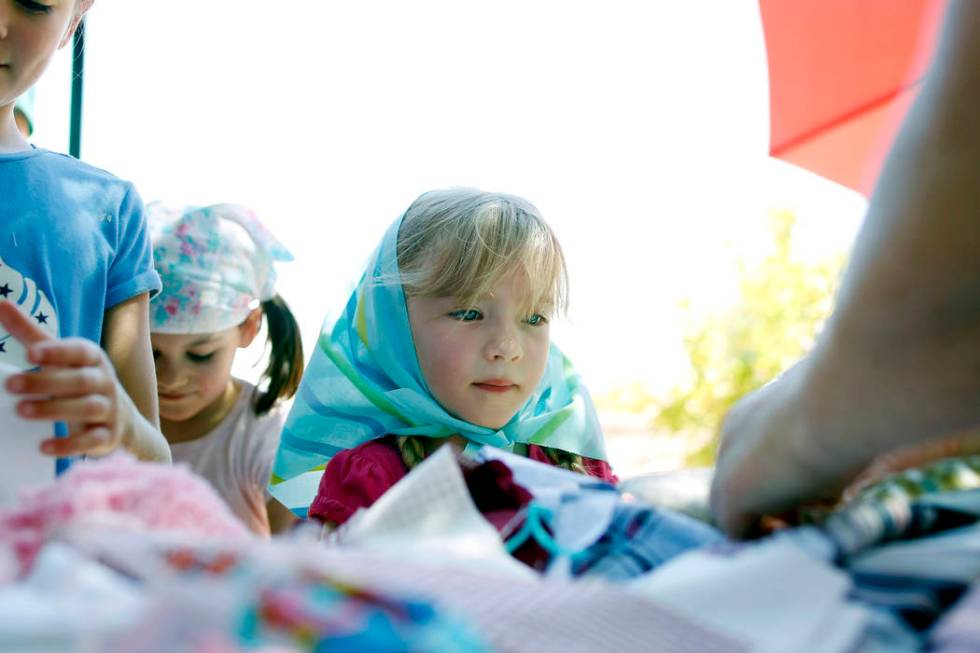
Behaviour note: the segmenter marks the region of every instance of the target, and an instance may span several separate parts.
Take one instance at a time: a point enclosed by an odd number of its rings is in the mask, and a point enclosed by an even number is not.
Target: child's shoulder
[[[260,391],[255,385],[247,381],[236,378],[236,383],[240,384],[241,388],[238,404],[233,412],[238,414],[240,419],[245,423],[244,434],[250,437],[258,437],[263,438],[275,436],[277,440],[286,420],[289,410],[289,405],[285,402],[280,402],[275,405],[267,412],[261,415],[255,415],[254,404]]]
[[[145,212],[143,202],[133,183],[123,179],[104,169],[65,154],[42,149],[33,150],[34,155],[26,160],[24,170],[8,169],[0,173],[0,177],[9,176],[8,180],[12,185],[12,202],[33,204],[36,214],[61,224],[69,217],[74,216],[75,222],[80,228],[89,229],[94,217],[99,232],[112,244],[121,238],[128,239],[145,226]],[[15,190],[18,184],[22,190]]]
[[[59,235],[55,240],[65,247],[107,245],[113,253],[121,243],[134,262],[143,254],[143,241],[147,239],[144,205],[141,198],[131,182],[122,179],[105,170],[63,154],[40,148],[9,154],[0,154],[0,196],[11,217],[4,215],[4,220],[10,220],[10,228]],[[128,264],[116,268],[123,275],[131,268]]]
[[[39,148],[35,159],[37,165],[46,167],[51,171],[59,176],[72,178],[82,182],[94,183],[105,188],[117,188],[124,192],[128,192],[132,189],[133,184],[104,169],[78,159],[69,155]]]
[[[17,199],[16,188],[28,186],[33,190],[23,198],[37,200],[39,190],[45,190],[41,196],[49,198],[53,202],[59,198],[70,199],[74,202],[84,204],[91,201],[101,204],[107,202],[118,207],[126,202],[139,202],[139,197],[132,183],[120,178],[108,171],[65,154],[41,148],[35,148],[26,151],[0,155],[0,186],[14,194],[12,198]]]

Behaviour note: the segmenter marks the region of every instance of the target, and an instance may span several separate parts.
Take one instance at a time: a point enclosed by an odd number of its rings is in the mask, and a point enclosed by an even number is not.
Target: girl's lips
[[[172,394],[158,393],[159,399],[166,401],[178,401],[185,398],[190,395],[186,394]]]
[[[507,392],[518,387],[517,385],[509,381],[503,380],[493,379],[475,383],[473,385],[484,391],[499,393]]]

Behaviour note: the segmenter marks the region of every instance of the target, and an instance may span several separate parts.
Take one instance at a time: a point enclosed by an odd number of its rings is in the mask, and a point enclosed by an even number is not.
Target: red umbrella
[[[869,195],[883,160],[900,121],[916,93],[933,47],[945,0],[760,0],[768,58],[770,89],[770,154]]]

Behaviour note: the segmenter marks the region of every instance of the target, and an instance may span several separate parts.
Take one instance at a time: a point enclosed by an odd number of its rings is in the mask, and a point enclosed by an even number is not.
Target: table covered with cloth
[[[475,458],[461,458],[447,448],[435,453],[372,506],[326,537],[310,523],[270,542],[254,538],[228,512],[207,484],[186,470],[138,462],[124,456],[83,463],[52,483],[23,492],[17,504],[0,509],[0,650],[41,651],[751,651],[975,650],[980,644],[980,601],[973,581],[980,573],[980,459],[951,459],[887,479],[832,512],[814,517],[812,522],[750,543],[728,542],[709,525],[635,492],[632,498],[611,485],[486,448]]]

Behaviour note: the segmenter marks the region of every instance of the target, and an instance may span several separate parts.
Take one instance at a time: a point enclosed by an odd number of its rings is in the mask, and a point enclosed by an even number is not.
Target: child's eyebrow
[[[188,346],[195,347],[204,345],[209,344],[215,340],[215,336],[211,335],[193,342]]]

